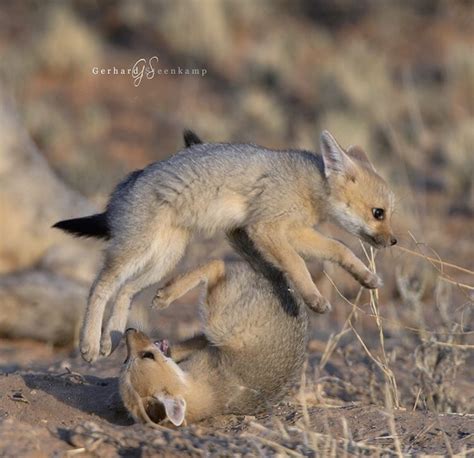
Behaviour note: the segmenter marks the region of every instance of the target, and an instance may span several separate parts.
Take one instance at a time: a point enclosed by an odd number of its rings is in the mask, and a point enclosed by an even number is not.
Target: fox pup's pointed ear
[[[375,169],[364,150],[360,147],[355,145],[351,145],[347,150],[347,154],[352,158],[355,160],[363,163],[370,168],[375,171]]]
[[[351,160],[334,138],[327,130],[322,132],[320,140],[322,157],[324,162],[326,178],[333,174],[344,174],[349,172],[352,165],[353,165]]]
[[[165,409],[166,415],[169,420],[176,426],[180,426],[183,422],[185,417],[186,405],[186,401],[180,396],[160,395],[156,398],[162,402]]]

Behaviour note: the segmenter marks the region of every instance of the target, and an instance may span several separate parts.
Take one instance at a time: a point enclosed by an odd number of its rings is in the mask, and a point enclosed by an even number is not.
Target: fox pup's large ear
[[[161,394],[155,397],[164,405],[167,418],[176,426],[180,426],[184,421],[186,408],[186,403],[184,399],[180,396],[176,396],[166,395]]]
[[[353,167],[353,163],[349,156],[344,151],[331,134],[326,130],[322,132],[320,140],[321,150],[325,168],[325,174],[327,178],[332,174],[346,174],[350,172],[351,167]]]
[[[375,169],[364,150],[360,147],[355,145],[351,145],[347,150],[347,153],[349,156],[357,161],[364,163],[365,165],[375,171]]]

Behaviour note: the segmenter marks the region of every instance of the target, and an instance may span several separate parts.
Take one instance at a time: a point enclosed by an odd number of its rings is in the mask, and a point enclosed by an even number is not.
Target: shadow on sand
[[[59,401],[85,413],[95,415],[115,425],[131,425],[133,422],[128,415],[120,399],[118,392],[118,378],[102,378],[90,375],[84,376],[77,376],[73,374],[67,374],[63,375],[55,374],[27,373],[22,375],[25,383],[30,389],[41,390],[51,395]]]

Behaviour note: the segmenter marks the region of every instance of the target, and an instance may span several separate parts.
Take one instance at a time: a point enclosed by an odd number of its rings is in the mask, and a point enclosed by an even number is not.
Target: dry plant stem
[[[446,448],[448,456],[453,457],[454,455],[452,446],[448,437],[441,423],[439,415],[436,415],[436,422],[439,429],[442,433]]]
[[[378,308],[378,294],[376,290],[371,293],[371,307],[373,309],[379,331],[380,340],[383,358],[383,363],[373,356],[361,337],[355,329],[351,319],[349,319],[349,323],[359,342],[368,355],[382,371],[389,381],[392,388],[393,401],[398,409],[400,405],[399,402],[398,391],[395,377],[392,370],[390,369],[385,351],[383,332],[381,321]],[[363,249],[368,259],[372,269],[375,274],[375,263],[374,252],[372,251],[370,257],[364,246]],[[337,292],[350,304],[351,304],[353,308],[353,313],[357,305],[348,300],[336,287]],[[334,283],[330,277],[326,274],[334,286]],[[350,318],[351,318],[353,314],[352,312]]]
[[[309,428],[310,424],[310,420],[306,401],[306,398],[304,394],[306,387],[306,376],[307,362],[305,362],[302,373],[301,378],[301,384],[299,392],[299,400],[301,404],[303,413],[303,417],[305,425],[305,426]]]
[[[346,418],[343,417],[341,420],[343,430],[344,440],[344,457],[348,456],[348,455],[349,449],[348,451],[349,445],[353,444],[352,443],[352,436],[350,432]]]
[[[426,333],[432,335],[465,335],[474,334],[474,331],[470,331],[454,332],[448,331],[444,332],[440,331],[436,331],[436,332],[425,329],[402,325],[398,322],[382,316],[379,313],[379,318],[386,323],[391,324],[398,327],[402,327],[403,329],[418,333]],[[330,276],[325,271],[324,273],[340,297],[346,302],[358,311],[364,314],[369,317],[376,317],[376,315],[371,313],[367,312],[356,304],[352,302],[344,296]]]
[[[327,363],[332,354],[335,350],[340,340],[346,333],[350,331],[350,323],[355,312],[361,296],[362,294],[363,288],[360,288],[355,300],[354,305],[340,332],[336,335],[332,334],[328,340],[327,344],[321,359],[319,366],[319,370],[322,371]]]
[[[366,353],[383,373],[388,377],[389,377],[389,375],[385,367],[378,359],[374,357],[359,334],[355,329],[351,322],[351,327],[356,337]]]
[[[391,434],[392,435],[396,452],[399,457],[403,457],[403,454],[400,441],[396,430],[395,419],[393,410],[394,410],[392,394],[392,389],[387,382],[385,385],[385,400],[388,418],[388,422]]]
[[[366,353],[386,376],[389,376],[385,367],[379,360],[375,358],[372,354],[359,334],[354,327],[351,318],[349,324],[356,337]],[[340,296],[353,307],[352,312],[358,307],[348,299],[339,291],[330,277],[326,274]]]
[[[338,446],[338,442],[344,450],[347,450],[349,446],[360,449],[362,451],[368,451],[376,453],[385,453],[393,456],[393,450],[377,446],[367,444],[361,441],[360,442],[352,440],[350,442],[345,438],[336,438],[326,434],[313,432],[313,433],[318,439],[318,443],[323,444],[314,450],[320,453],[324,456],[329,456],[331,450]],[[294,433],[303,434],[302,430],[296,426],[287,428],[289,431]]]
[[[469,344],[459,344],[447,342],[435,341],[433,343],[439,346],[446,347],[450,347],[462,349],[474,349],[474,343],[473,345]]]
[[[473,286],[458,282],[445,273],[443,269],[443,263],[440,257],[435,250],[429,247],[422,243],[417,241],[413,234],[409,230],[408,233],[413,240],[417,247],[423,245],[430,249],[435,255],[438,259],[441,267],[440,269],[435,263],[430,261],[427,256],[422,253],[421,254],[434,268],[439,274],[441,279],[442,279],[458,286],[459,289],[462,293],[467,299],[468,301],[472,303],[472,298],[467,295],[463,288],[471,290],[474,290],[474,286]]]
[[[410,441],[410,443],[416,443],[419,439],[430,431],[436,424],[436,422],[434,422],[427,425],[418,432]]]
[[[422,388],[419,388],[417,392],[417,393],[413,408],[412,407],[412,411],[416,411],[416,409],[418,405],[419,400],[422,390]]]
[[[293,450],[278,443],[278,442],[268,439],[264,438],[260,436],[258,439],[261,442],[273,448],[277,451],[283,454],[283,456],[287,455],[297,457],[303,457],[304,455]],[[248,433],[244,433],[243,432],[242,437],[246,437],[248,438],[253,437]]]
[[[474,276],[474,271],[468,269],[458,265],[451,263],[445,261],[440,258],[434,258],[412,250],[402,246],[397,246],[396,249],[401,250],[412,255],[428,260],[431,263],[440,265],[441,269],[444,267],[448,267]],[[417,244],[420,242],[416,242]]]
[[[474,286],[473,286],[453,280],[444,276],[440,276],[439,279],[448,283],[458,286],[459,288],[463,288],[474,291]]]
[[[379,331],[379,338],[382,355],[382,362],[379,361],[379,365],[384,367],[383,371],[386,376],[391,387],[391,391],[395,408],[399,408],[400,406],[398,391],[395,375],[391,369],[388,360],[385,349],[385,345],[383,332],[383,328],[379,311],[379,299],[378,290],[370,290],[370,305],[375,317],[377,327]],[[362,245],[365,254],[369,262],[369,268],[376,274],[375,251],[371,246],[369,255],[364,246]]]
[[[301,377],[301,381],[299,393],[299,400],[302,407],[304,425],[305,427],[305,431],[307,432],[311,439],[313,449],[317,448],[317,444],[314,437],[311,433],[311,429],[310,420],[306,398],[305,394],[306,388],[306,380],[307,360],[304,365]]]

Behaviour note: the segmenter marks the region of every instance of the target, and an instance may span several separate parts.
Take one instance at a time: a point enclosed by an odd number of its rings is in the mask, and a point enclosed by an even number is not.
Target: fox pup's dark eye
[[[384,209],[378,208],[373,208],[372,211],[372,213],[375,219],[379,220],[383,220],[385,216],[385,212]]]
[[[154,359],[154,354],[151,352],[142,352],[140,355],[141,358],[144,359],[146,358],[154,360],[155,358]]]

